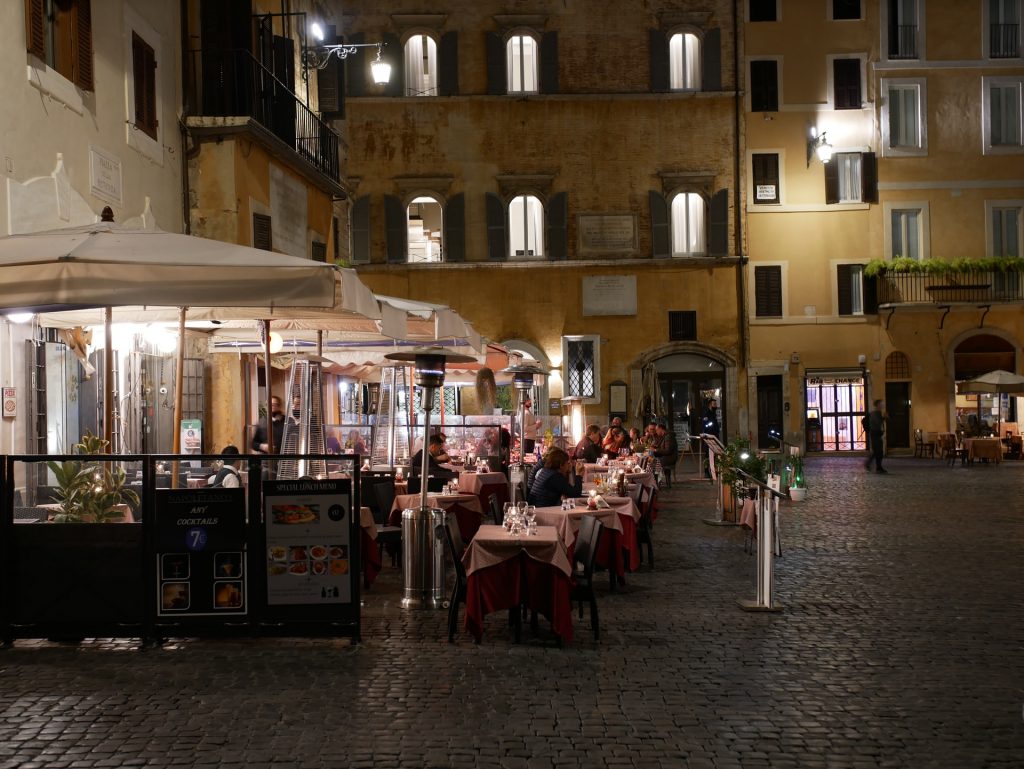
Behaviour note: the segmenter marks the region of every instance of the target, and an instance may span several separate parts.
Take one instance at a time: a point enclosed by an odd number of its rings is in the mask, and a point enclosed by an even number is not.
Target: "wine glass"
[[[526,518],[529,534],[536,534],[537,527],[536,526],[536,506],[533,504],[528,504],[526,511]]]
[[[511,502],[504,502],[503,507],[503,525],[506,530],[510,528],[512,514],[514,507]]]

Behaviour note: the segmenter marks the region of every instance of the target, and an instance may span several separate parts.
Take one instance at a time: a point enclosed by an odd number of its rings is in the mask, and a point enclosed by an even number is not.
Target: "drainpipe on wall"
[[[739,363],[745,370],[749,364],[749,328],[744,280],[744,270],[748,260],[743,253],[743,243],[741,173],[741,161],[743,146],[741,139],[742,115],[741,65],[739,23],[739,15],[741,0],[734,0],[733,8],[734,58],[734,205],[735,253],[740,257],[736,267],[736,282],[740,329],[740,338]]]

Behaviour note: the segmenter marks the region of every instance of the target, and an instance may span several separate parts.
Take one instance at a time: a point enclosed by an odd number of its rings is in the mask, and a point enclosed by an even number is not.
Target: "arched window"
[[[527,33],[510,36],[506,44],[506,51],[507,89],[508,93],[538,93],[538,45],[536,39]]]
[[[907,380],[911,379],[910,366],[909,360],[905,353],[898,351],[894,351],[887,356],[885,365],[886,369],[886,380]]]
[[[540,200],[532,195],[520,195],[513,198],[508,208],[509,225],[510,256],[528,259],[544,257],[544,208]]]
[[[700,90],[702,86],[701,57],[701,44],[699,38],[691,33],[676,33],[671,36],[669,43],[670,89],[676,91]]]
[[[413,199],[407,209],[407,224],[408,234],[407,239],[408,263],[433,263],[442,261],[443,254],[442,250],[443,210],[441,204],[432,196],[421,196]]]
[[[437,65],[437,45],[434,39],[425,34],[414,34],[405,42],[405,96],[436,96],[438,92]]]
[[[705,204],[703,198],[698,193],[678,193],[672,200],[671,211],[672,250],[674,256],[682,255],[703,254],[706,250]]]

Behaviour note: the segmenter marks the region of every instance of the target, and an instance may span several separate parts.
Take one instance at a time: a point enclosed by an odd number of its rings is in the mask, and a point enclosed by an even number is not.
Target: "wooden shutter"
[[[554,31],[543,33],[540,43],[540,51],[539,84],[540,92],[546,94],[559,93],[558,33]]]
[[[878,203],[878,186],[877,157],[875,153],[871,152],[866,152],[861,154],[861,164],[862,202],[874,203]]]
[[[343,118],[343,62],[332,56],[324,68],[317,70],[317,100],[319,111],[324,118]]]
[[[667,92],[669,88],[669,43],[666,34],[658,29],[649,29],[650,78],[651,92]]]
[[[269,215],[253,213],[253,247],[262,250],[272,251],[272,221]]]
[[[839,203],[840,199],[839,180],[839,159],[834,157],[830,162],[824,164],[825,202],[828,204],[834,204]]]
[[[74,74],[73,81],[77,86],[86,91],[94,91],[93,72],[93,53],[91,27],[91,15],[90,0],[77,0],[74,6],[73,17],[73,29],[75,50],[74,61]]]
[[[755,317],[782,317],[782,303],[781,266],[755,266]]]
[[[490,32],[485,33],[487,76],[487,94],[492,95],[501,95],[507,93],[506,53],[505,46],[500,36],[495,33]]]
[[[652,258],[668,258],[671,254],[671,239],[668,204],[666,199],[659,191],[651,190],[649,194],[649,201],[651,228]]]
[[[390,82],[384,88],[385,95],[396,97],[405,95],[405,61],[404,48],[396,35],[391,33],[385,33],[382,37],[385,46],[381,56],[391,64]],[[365,82],[365,69],[363,75]]]
[[[752,155],[752,164],[754,191],[754,204],[775,204],[780,203],[779,155],[775,153],[757,153]],[[757,189],[771,187],[774,189],[774,195],[770,197],[760,197]]]
[[[334,261],[338,261],[340,258],[340,231],[339,220],[337,216],[332,216],[332,228],[333,250],[333,255]]]
[[[407,247],[408,229],[408,223],[407,212],[400,199],[394,196],[384,195],[384,201],[387,261],[391,263],[402,263],[407,261],[408,251]]]
[[[156,71],[155,50],[136,33],[132,31],[133,78],[135,114],[135,126],[153,139],[157,139],[156,96]]]
[[[508,256],[508,250],[506,234],[506,213],[505,206],[501,199],[495,193],[485,193],[487,221],[488,258],[492,261],[505,261]]]
[[[311,257],[313,261],[327,263],[326,254],[327,248],[326,243],[316,241],[311,242]]]
[[[778,111],[778,97],[777,64],[776,60],[756,60],[750,62],[750,77],[751,111],[755,112]]]
[[[878,315],[878,276],[863,276],[863,314]]]
[[[370,263],[370,196],[366,195],[353,200],[351,215],[352,262],[357,263]]]
[[[366,89],[367,77],[365,69],[358,66],[345,66],[346,84],[346,93],[351,96],[356,97],[366,96]],[[352,44],[362,44],[365,36],[361,33],[355,33],[347,37],[346,42]],[[391,77],[393,81],[395,77],[395,71],[393,66]],[[391,52],[384,49],[387,53],[389,62]]]
[[[439,59],[438,65],[439,71],[439,96],[450,96],[457,95],[459,91],[458,76],[458,50],[457,31],[448,31],[441,36],[438,55]]]
[[[558,192],[549,200],[546,210],[546,243],[547,259],[552,260],[567,260],[568,252],[567,226],[568,222],[567,207],[567,192]]]
[[[26,33],[27,49],[29,53],[44,61],[46,56],[44,8],[44,0],[26,0]]]
[[[462,262],[466,260],[465,249],[465,197],[462,192],[450,198],[444,208],[443,223],[443,262]]]
[[[729,189],[720,189],[712,197],[708,207],[708,254],[712,256],[724,256],[729,253],[728,242],[729,221],[728,217],[729,207]]]
[[[860,59],[833,59],[834,108],[838,110],[853,109],[860,109],[862,105],[861,98],[861,82]]]
[[[841,316],[848,315],[852,315],[852,291],[853,269],[854,265],[845,264],[837,265],[837,280],[838,314]]]
[[[715,28],[707,31],[702,42],[702,65],[703,71],[702,76],[703,80],[702,91],[721,91],[721,34],[719,29]]]

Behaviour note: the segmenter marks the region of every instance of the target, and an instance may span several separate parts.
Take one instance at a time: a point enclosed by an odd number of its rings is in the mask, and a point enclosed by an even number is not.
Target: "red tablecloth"
[[[523,552],[517,556],[488,567],[477,570],[468,576],[465,619],[465,628],[477,641],[482,638],[484,617],[491,612],[522,606],[535,610],[549,620],[555,633],[567,642],[572,640],[572,609],[570,599],[571,579],[551,564],[536,561]]]
[[[382,562],[376,536],[376,527],[370,507],[361,506],[360,527],[362,554],[362,565],[364,577],[364,584],[369,587],[382,569]]]

